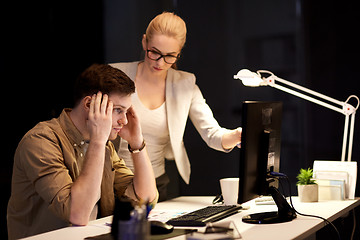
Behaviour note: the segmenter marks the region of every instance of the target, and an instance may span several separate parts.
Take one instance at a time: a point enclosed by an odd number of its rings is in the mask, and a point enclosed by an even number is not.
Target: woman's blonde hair
[[[180,49],[182,49],[185,43],[186,39],[186,32],[187,32],[185,23],[180,17],[173,13],[167,12],[163,12],[163,13],[156,16],[149,24],[146,30],[146,40],[148,41],[152,39],[153,35],[157,34],[161,34],[165,35],[169,37],[172,37],[179,41],[180,47]]]

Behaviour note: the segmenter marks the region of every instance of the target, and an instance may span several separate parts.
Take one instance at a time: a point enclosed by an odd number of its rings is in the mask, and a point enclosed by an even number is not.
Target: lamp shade
[[[266,82],[256,73],[249,71],[251,70],[246,69],[242,69],[236,74],[238,75],[234,75],[234,79],[238,79],[243,81],[242,82],[245,86],[252,87],[257,87],[262,85],[266,85]]]

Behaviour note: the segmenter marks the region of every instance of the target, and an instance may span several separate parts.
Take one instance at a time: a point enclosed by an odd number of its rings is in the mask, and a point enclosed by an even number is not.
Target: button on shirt
[[[18,145],[14,158],[11,195],[8,205],[7,216],[9,240],[33,235],[71,225],[69,221],[71,190],[72,183],[80,176],[84,162],[87,145],[82,136],[73,123],[68,115],[69,109],[64,109],[59,118],[39,123],[25,135]],[[123,160],[119,158],[112,143],[108,142],[106,146],[103,179],[102,178],[100,199],[94,209],[99,211],[101,217],[111,215],[113,211],[115,195],[120,196],[125,195],[137,201],[133,185],[133,172],[127,168]]]

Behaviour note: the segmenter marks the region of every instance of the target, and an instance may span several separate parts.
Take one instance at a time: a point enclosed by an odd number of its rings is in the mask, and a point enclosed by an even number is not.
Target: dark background
[[[266,69],[283,78],[342,101],[352,94],[359,95],[360,85],[357,74],[359,46],[356,34],[358,29],[357,6],[348,2],[297,0],[235,0],[231,1],[141,0],[118,1],[107,0],[103,1],[2,1],[0,10],[1,22],[1,40],[0,67],[2,91],[3,147],[0,181],[2,193],[0,204],[1,238],[6,238],[6,207],[10,192],[11,176],[14,151],[22,136],[38,122],[58,116],[63,108],[72,106],[72,87],[74,79],[90,64],[141,60],[141,37],[151,19],[163,11],[173,11],[182,17],[187,24],[187,39],[178,68],[193,73],[197,76],[197,83],[221,126],[232,129],[241,126],[241,102],[245,100],[284,101],[282,139],[281,171],[290,176],[295,194],[296,175],[300,168],[311,167],[314,160],[340,160],[344,120],[343,115],[297,98],[272,88],[246,88],[238,81],[233,80],[233,75],[243,68],[253,70]],[[231,153],[225,154],[208,148],[189,121],[185,134],[185,143],[192,166],[191,185],[181,184],[181,195],[214,195],[220,192],[219,178],[238,176],[239,149],[234,149]],[[353,161],[360,159],[360,117],[355,122]]]

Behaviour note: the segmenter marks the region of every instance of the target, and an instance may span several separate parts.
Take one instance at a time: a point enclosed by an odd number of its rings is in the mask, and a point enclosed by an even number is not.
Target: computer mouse
[[[172,232],[174,228],[173,226],[160,221],[150,221],[151,231],[151,235],[167,234]]]

